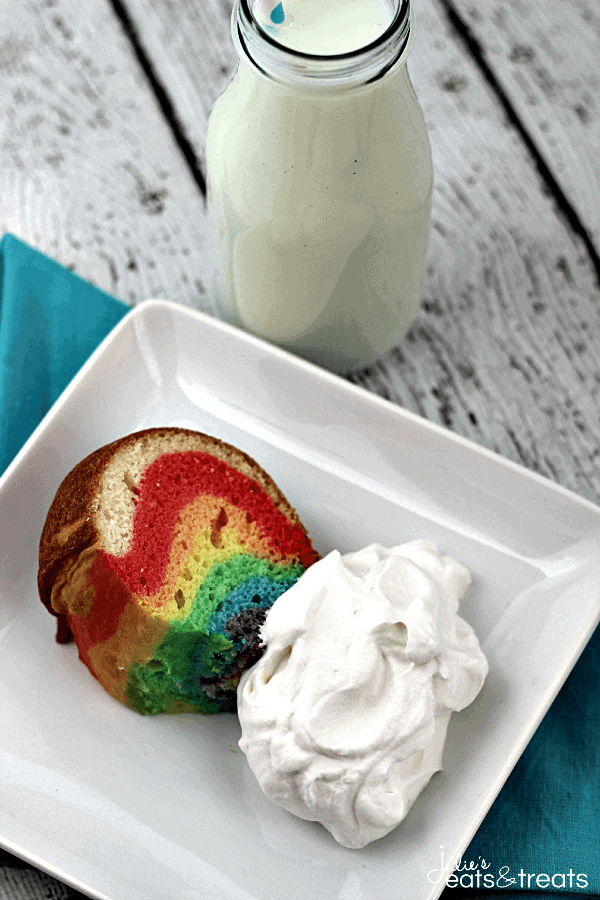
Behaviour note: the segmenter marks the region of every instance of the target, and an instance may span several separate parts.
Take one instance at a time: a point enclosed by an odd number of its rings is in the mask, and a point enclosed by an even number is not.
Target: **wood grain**
[[[469,0],[453,0],[444,4],[466,23],[483,56],[544,161],[550,169],[593,240],[596,252],[600,255],[600,165],[597,157],[600,144],[600,6],[589,0],[562,0],[558,2],[542,3],[531,0],[506,0],[476,4]]]
[[[103,0],[81,6],[76,0],[3,0],[0,10],[0,230],[11,232],[132,306],[146,297],[161,296],[199,308],[209,309],[205,280],[205,203],[111,5]]]
[[[177,120],[193,148],[202,170],[206,171],[205,141],[209,116],[215,101],[231,79],[237,64],[237,56],[232,43],[230,26],[233,4],[232,0],[179,0],[175,3],[164,0],[127,0],[117,5],[124,7],[128,23],[162,86],[172,102]]]
[[[600,297],[594,268],[580,239],[571,231],[539,176],[538,169],[484,79],[468,57],[438,5],[420,2],[419,32],[410,70],[429,125],[437,180],[432,221],[428,276],[421,311],[407,339],[370,371],[356,379],[369,388],[594,500],[600,499],[598,468],[600,367],[595,349],[600,327]]]
[[[427,279],[420,313],[406,339],[375,366],[352,377],[356,383],[521,463],[594,500],[600,500],[597,458],[600,441],[598,398],[600,367],[593,345],[600,328],[600,298],[595,271],[585,246],[569,225],[541,177],[536,163],[457,31],[451,27],[444,4],[435,0],[416,2],[418,36],[409,67],[425,113],[433,149],[436,180]],[[191,2],[169,3],[164,0],[129,0],[128,8],[140,36],[201,158],[207,118],[206,97],[215,98],[226,86],[236,59],[229,35],[229,4],[205,0],[212,13],[190,19]]]

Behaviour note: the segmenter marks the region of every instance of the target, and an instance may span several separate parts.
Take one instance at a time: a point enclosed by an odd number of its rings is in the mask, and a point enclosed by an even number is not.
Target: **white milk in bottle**
[[[266,0],[237,0],[232,19],[232,34],[240,58],[236,74],[212,111],[207,135],[208,199],[214,242],[217,298],[227,320],[334,371],[346,372],[371,363],[400,340],[414,319],[422,292],[432,192],[431,155],[422,113],[409,79],[405,64],[415,32],[408,0],[283,0],[283,6]]]

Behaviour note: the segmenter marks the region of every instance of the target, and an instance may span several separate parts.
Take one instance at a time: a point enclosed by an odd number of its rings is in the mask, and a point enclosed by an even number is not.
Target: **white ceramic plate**
[[[309,364],[208,317],[159,300],[137,307],[117,326],[64,393],[0,481],[1,562],[0,573],[0,842],[9,850],[95,898],[119,900],[385,900],[432,900],[445,886],[439,871],[442,846],[447,861],[461,855],[596,625],[600,592],[600,510],[558,486]],[[461,610],[477,631],[490,664],[489,678],[474,705],[452,719],[442,772],[435,776],[406,819],[393,833],[358,852],[340,847],[321,826],[294,818],[263,797],[237,745],[240,729],[235,715],[142,717],[111,699],[78,660],[75,647],[54,643],[55,622],[43,608],[36,591],[38,540],[48,506],[62,478],[81,457],[121,435],[152,425],[180,425],[212,433],[250,453],[272,475],[297,509],[319,552],[354,550],[374,541],[389,545],[424,536],[472,569],[474,579]]]

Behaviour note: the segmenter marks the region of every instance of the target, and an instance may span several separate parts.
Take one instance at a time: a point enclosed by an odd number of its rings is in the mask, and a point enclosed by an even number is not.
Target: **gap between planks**
[[[168,91],[157,74],[148,54],[145,50],[136,28],[129,14],[125,3],[120,0],[108,0],[121,23],[125,34],[155,95],[161,110],[174,138],[182,153],[192,176],[204,198],[205,204],[207,192],[205,175],[202,171],[200,163],[192,145],[186,136],[184,128],[175,110],[175,104],[169,95]]]
[[[436,0],[445,12],[448,22],[460,38],[472,59],[504,110],[509,120],[518,133],[535,164],[540,176],[557,205],[557,210],[571,231],[581,239],[584,244],[595,271],[597,284],[600,288],[600,256],[588,231],[547,164],[519,114],[488,63],[480,43],[451,0]]]

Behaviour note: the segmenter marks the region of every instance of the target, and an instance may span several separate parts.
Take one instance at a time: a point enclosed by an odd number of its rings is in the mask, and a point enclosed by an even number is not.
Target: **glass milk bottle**
[[[415,33],[409,0],[287,0],[277,6],[268,0],[237,0],[232,17],[232,35],[240,59],[236,73],[211,113],[207,139],[208,200],[214,246],[217,297],[224,319],[340,374],[367,365],[398,342],[410,326],[419,305],[423,284],[433,181],[430,147],[422,114],[405,66]]]

